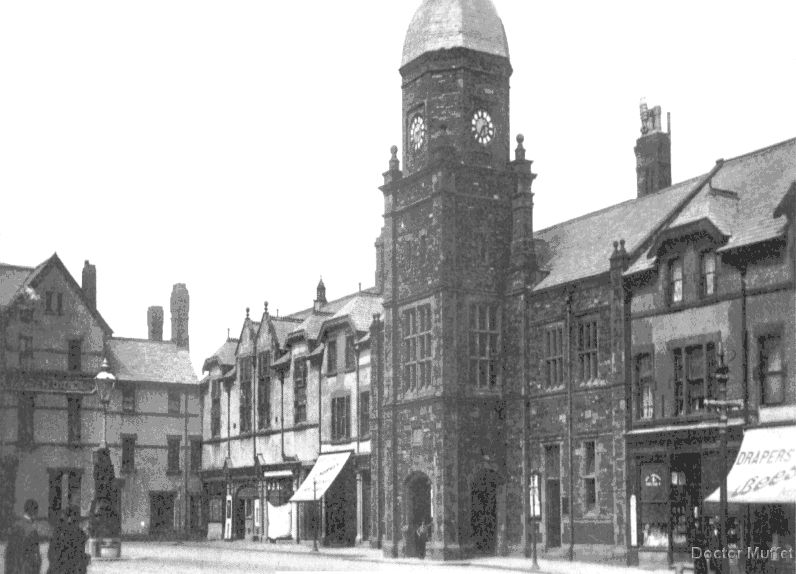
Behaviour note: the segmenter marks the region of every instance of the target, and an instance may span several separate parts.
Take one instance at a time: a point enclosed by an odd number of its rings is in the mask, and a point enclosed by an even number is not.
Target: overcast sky
[[[169,337],[169,297],[173,283],[185,282],[190,292],[191,353],[198,373],[203,360],[225,341],[228,327],[237,337],[248,305],[258,320],[267,299],[272,312],[289,313],[310,306],[321,274],[330,300],[372,284],[375,267],[374,242],[382,224],[381,173],[387,169],[390,145],[401,143],[400,63],[404,34],[419,0],[187,1],[8,1],[0,3],[0,262],[34,266],[56,251],[79,282],[84,258],[98,266],[98,308],[118,336],[146,337],[146,308],[161,304],[166,310],[165,336]],[[718,157],[728,158],[796,136],[796,46],[793,39],[796,2],[650,2],[494,0],[507,32],[513,64],[511,134],[524,133],[529,158],[534,160],[535,225],[538,229],[635,196],[634,144],[640,129],[638,106],[640,97],[672,114],[673,181],[707,172]]]

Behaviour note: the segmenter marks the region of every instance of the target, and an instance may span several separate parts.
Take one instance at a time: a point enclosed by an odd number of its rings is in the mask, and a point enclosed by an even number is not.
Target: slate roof
[[[613,251],[613,242],[622,239],[626,240],[626,250],[630,253],[644,243],[651,231],[661,225],[676,207],[695,191],[705,176],[699,176],[646,196],[621,203],[536,232],[534,236],[537,257],[540,267],[549,273],[533,289],[539,290],[604,273],[609,270],[609,259]]]
[[[294,331],[300,324],[299,322],[287,319],[276,317],[271,317],[270,320],[276,334],[277,341],[279,348],[284,348],[285,343],[290,333]]]
[[[8,306],[20,291],[33,270],[33,268],[10,265],[0,263],[0,308]]]
[[[337,311],[331,320],[335,320],[348,318],[352,323],[357,331],[368,331],[373,320],[373,314],[381,314],[383,307],[383,300],[380,296],[370,293],[358,293],[355,297],[350,300]]]
[[[209,370],[209,365],[214,362],[218,362],[219,365],[224,366],[234,366],[236,362],[235,355],[238,343],[238,339],[228,339],[218,350],[205,360],[203,367],[205,371]]]
[[[681,210],[662,231],[666,232],[702,220],[711,222],[729,241],[718,251],[726,251],[783,236],[787,221],[783,214],[775,212],[796,179],[796,138],[794,138],[723,162],[702,188]],[[655,253],[650,251],[633,262],[626,275],[653,268],[655,264]]]
[[[112,371],[119,381],[134,382],[148,382],[190,384],[197,384],[198,380],[192,366],[189,351],[169,341],[154,341],[143,339],[112,338],[107,341],[108,356]]]

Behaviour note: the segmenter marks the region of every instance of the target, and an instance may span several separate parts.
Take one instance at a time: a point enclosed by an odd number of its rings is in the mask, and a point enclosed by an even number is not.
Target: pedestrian
[[[41,562],[39,543],[39,536],[34,522],[38,513],[38,503],[32,499],[28,499],[24,505],[24,516],[16,521],[10,532],[6,548],[5,561],[5,573],[10,574],[40,574]]]
[[[78,523],[80,512],[78,507],[70,506],[64,512],[60,518],[53,534],[48,554],[50,564],[47,574],[86,574],[89,557],[85,552],[87,536]]]
[[[417,546],[418,556],[421,558],[425,558],[426,552],[426,544],[430,531],[432,523],[430,518],[427,525],[424,518],[420,523],[416,530],[417,542]]]

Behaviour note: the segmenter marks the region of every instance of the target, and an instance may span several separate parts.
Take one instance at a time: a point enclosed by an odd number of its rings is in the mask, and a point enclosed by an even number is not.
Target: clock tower
[[[373,500],[374,538],[389,556],[428,556],[443,559],[504,552],[520,529],[509,522],[520,519],[506,510],[521,497],[508,466],[506,425],[517,393],[504,383],[503,370],[507,297],[533,265],[531,173],[520,136],[514,161],[510,157],[509,81],[512,71],[504,27],[491,0],[423,0],[407,30],[400,73],[402,78],[403,172],[395,146],[384,178],[385,224],[378,244],[385,321],[374,323],[380,351],[374,354],[377,455],[373,457],[372,473],[377,477]]]

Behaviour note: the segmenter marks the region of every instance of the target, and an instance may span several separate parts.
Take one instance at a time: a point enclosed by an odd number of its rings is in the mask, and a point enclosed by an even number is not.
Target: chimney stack
[[[163,342],[163,334],[164,312],[163,307],[159,306],[150,306],[147,311],[148,339],[151,341]]]
[[[637,178],[637,197],[640,198],[670,186],[671,182],[671,138],[670,131],[664,132],[661,125],[661,106],[656,106],[651,109],[648,108],[646,103],[643,99],[640,105],[641,127],[641,137],[637,140],[635,149]],[[667,123],[670,129],[671,122],[669,113],[667,116]]]
[[[189,294],[186,285],[183,283],[174,284],[170,300],[171,314],[171,340],[178,346],[189,350],[189,331],[188,327],[189,311]]]
[[[96,310],[97,307],[96,302],[97,289],[96,280],[96,265],[90,264],[89,260],[85,260],[84,267],[82,271],[82,290],[92,309]]]

